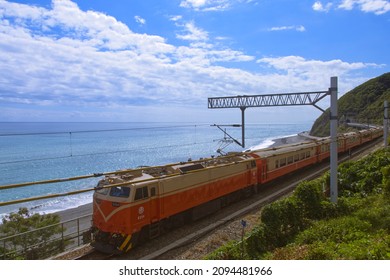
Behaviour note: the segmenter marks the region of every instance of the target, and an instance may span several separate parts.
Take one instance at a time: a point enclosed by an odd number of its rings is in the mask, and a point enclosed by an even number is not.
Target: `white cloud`
[[[192,9],[196,11],[206,12],[217,11],[224,11],[230,9],[233,5],[237,4],[244,3],[248,4],[254,2],[253,0],[182,0],[180,3],[180,7],[191,9]],[[253,4],[256,5],[256,3]]]
[[[282,26],[269,28],[268,31],[281,31],[292,30],[300,32],[302,32],[306,31],[305,27],[301,25],[297,26],[293,25],[294,26]]]
[[[193,9],[196,11],[218,11],[225,10],[230,7],[231,4],[229,0],[184,0],[180,3],[180,7],[188,8]]]
[[[103,116],[108,120],[129,120],[132,115],[136,119],[151,120],[146,108],[170,108],[163,111],[172,119],[183,120],[173,112],[173,107],[206,108],[207,96],[272,93],[294,90],[326,88],[331,75],[342,75],[349,79],[348,85],[356,85],[358,80],[349,74],[356,70],[376,66],[363,63],[347,63],[340,60],[325,61],[309,60],[294,56],[261,59],[257,61],[263,67],[257,73],[235,68],[234,62],[248,63],[256,59],[240,51],[223,46],[221,39],[215,46],[208,32],[199,28],[192,22],[179,24],[180,18],[175,19],[177,26],[184,28],[184,32],[180,35],[187,45],[176,46],[168,43],[165,38],[159,36],[135,33],[127,26],[113,17],[94,11],[82,11],[74,2],[63,0],[55,0],[50,8],[40,8],[23,4],[0,1],[0,101],[2,109],[0,115],[5,120],[8,115],[24,117],[12,108],[23,108],[37,116],[35,120],[45,120],[45,112],[50,112],[50,120],[62,119],[74,112],[84,112],[89,120]]]
[[[188,8],[190,7],[195,8],[197,8],[205,6],[207,2],[207,0],[185,0],[180,3],[180,6]]]
[[[46,106],[58,104],[69,106],[124,106],[135,103],[142,105],[169,101],[182,102],[203,102],[213,84],[219,78],[213,64],[219,62],[249,61],[255,59],[238,51],[223,47],[217,47],[207,43],[208,33],[191,22],[184,25],[185,33],[180,37],[191,42],[190,46],[174,46],[166,43],[163,37],[135,33],[122,23],[107,15],[90,11],[82,11],[72,1],[54,1],[51,9],[40,9],[24,5],[0,1],[0,9],[4,17],[0,22],[0,64],[1,102]],[[27,24],[33,18],[35,22],[34,26]]]
[[[331,8],[333,4],[333,3],[330,2],[324,5],[319,1],[316,1],[312,6],[313,10],[321,12],[328,12]]]
[[[373,13],[379,15],[386,13],[390,11],[390,2],[386,0],[342,0],[341,4],[339,4],[338,8],[348,10],[352,10],[355,6],[359,8],[361,11],[369,13]]]
[[[176,15],[174,16],[170,16],[169,19],[174,22],[176,22],[182,19],[182,16],[180,15]]]
[[[312,6],[313,10],[321,12],[328,12],[335,4],[338,9],[348,10],[352,10],[356,8],[364,12],[369,13],[373,13],[377,15],[385,14],[390,11],[390,2],[387,0],[341,0],[336,4],[334,3],[337,1],[329,2],[323,5],[321,1],[316,1]]]
[[[146,24],[146,20],[143,18],[137,15],[137,16],[134,17],[135,21],[139,24],[141,25],[145,25]]]
[[[184,34],[177,34],[177,38],[182,40],[195,41],[207,41],[208,39],[208,32],[205,31],[195,26],[194,22],[189,22],[184,25]]]
[[[267,57],[257,60],[259,64],[269,68],[275,69],[285,77],[289,79],[291,84],[291,88],[309,88],[316,89],[320,84],[325,84],[329,81],[329,77],[336,76],[343,77],[341,92],[345,93],[346,91],[351,89],[359,83],[356,81],[363,81],[358,78],[353,78],[354,71],[370,68],[378,68],[384,66],[375,64],[358,62],[350,63],[338,59],[326,61],[316,60],[308,60],[299,56],[285,56],[283,57]]]
[[[335,69],[332,71],[337,71],[339,75],[348,70],[354,70],[365,67],[365,63],[350,63],[344,62],[340,60],[322,61],[316,60],[306,60],[305,58],[298,56],[287,56],[283,57],[275,57],[277,58],[268,57],[260,59],[256,62],[268,64],[273,67],[281,70],[294,71],[297,73],[301,73],[305,72],[308,73],[314,70],[318,71],[322,71],[325,69],[329,72],[328,70]]]

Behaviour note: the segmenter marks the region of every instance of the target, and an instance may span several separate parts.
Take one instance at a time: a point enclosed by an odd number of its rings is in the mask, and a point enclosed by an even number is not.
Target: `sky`
[[[331,76],[338,76],[338,97],[366,81],[390,71],[390,0],[337,0],[331,1],[293,0],[46,0],[9,1],[0,0],[0,122],[16,121],[125,122],[171,122],[240,123],[242,112],[238,109],[207,109],[207,97],[319,91],[329,90]],[[322,112],[312,106],[293,106],[295,107],[251,108],[246,109],[246,121],[254,123],[294,123],[313,122]],[[329,108],[330,100],[326,97],[319,106]]]

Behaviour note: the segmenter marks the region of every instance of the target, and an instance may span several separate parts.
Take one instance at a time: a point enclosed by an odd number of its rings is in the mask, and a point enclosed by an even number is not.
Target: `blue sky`
[[[339,76],[339,96],[371,78],[390,71],[390,0],[340,0],[328,1],[258,0],[76,0],[52,0],[0,1],[0,121],[184,121],[217,123],[239,122],[241,114],[239,109],[207,110],[207,97],[313,91],[329,89],[331,76]],[[263,123],[313,122],[322,112],[310,107],[252,108],[246,111],[248,122]],[[329,107],[329,100],[324,100],[320,106]]]

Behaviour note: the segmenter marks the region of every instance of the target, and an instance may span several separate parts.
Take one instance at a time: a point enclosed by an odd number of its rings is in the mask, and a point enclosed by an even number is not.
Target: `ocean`
[[[221,141],[225,136],[223,132],[216,127],[209,124],[181,123],[101,123],[3,122],[0,126],[0,168],[1,172],[0,181],[0,186],[19,183],[62,178],[147,166],[159,165],[218,155],[217,150],[222,148],[228,143]],[[246,124],[245,139],[245,149],[252,148],[263,148],[272,145],[272,139],[293,135],[311,128],[311,123],[299,124]],[[58,193],[64,193],[76,190],[94,188],[99,178],[43,185],[35,185],[24,187],[4,190],[0,190],[0,198],[1,202]],[[0,206],[0,216],[16,211],[21,207],[27,207],[31,212],[50,213],[76,207],[92,202],[92,191],[82,194],[29,202],[25,203],[5,206]],[[241,143],[241,127],[220,127]],[[224,152],[245,150],[234,142],[223,149]]]

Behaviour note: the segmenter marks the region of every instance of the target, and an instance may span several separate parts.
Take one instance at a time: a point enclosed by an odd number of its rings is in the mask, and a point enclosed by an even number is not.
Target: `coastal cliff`
[[[383,111],[384,101],[387,100],[390,102],[390,72],[375,78],[371,79],[355,88],[344,95],[338,100],[338,105],[339,127],[340,133],[349,129],[344,124],[351,122],[375,125],[375,124],[382,125],[383,123]],[[328,108],[315,122],[312,127],[310,133],[311,135],[321,137],[329,136],[330,132],[330,122],[329,124],[330,109]]]

